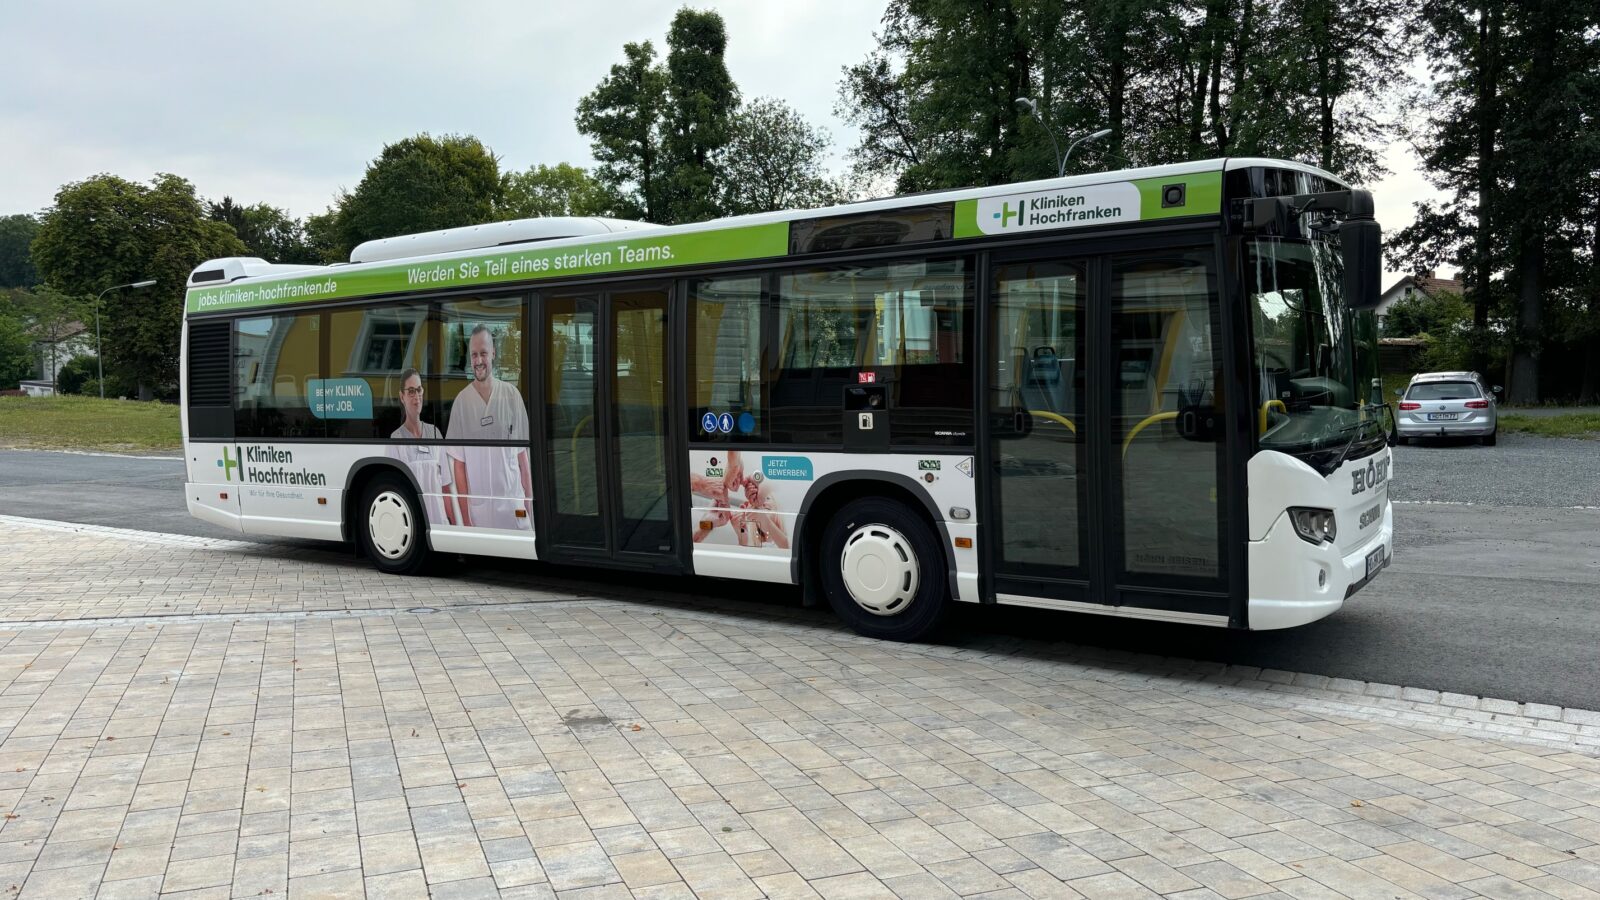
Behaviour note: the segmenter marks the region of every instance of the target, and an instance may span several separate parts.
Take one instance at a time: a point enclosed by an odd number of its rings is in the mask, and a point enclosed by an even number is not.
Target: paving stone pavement
[[[10,523],[0,523],[7,553],[0,593],[0,898],[141,897],[1142,897],[1600,897],[1600,761],[1579,743],[1588,724],[1459,714],[1441,698],[1364,696],[1283,675],[1106,654],[1093,658],[1010,639],[968,647],[909,647],[863,640],[806,611],[630,602],[530,589],[514,576],[388,579],[349,559],[307,548],[178,540]]]

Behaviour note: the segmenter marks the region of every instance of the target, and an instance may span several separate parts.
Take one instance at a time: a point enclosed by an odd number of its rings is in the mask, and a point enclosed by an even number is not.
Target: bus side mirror
[[[1393,393],[1397,396],[1403,396],[1404,392],[1404,388],[1398,388],[1398,387],[1393,390]]]
[[[1343,291],[1346,305],[1353,310],[1367,310],[1375,308],[1381,300],[1381,228],[1376,221],[1368,218],[1346,219],[1338,226],[1343,257]]]

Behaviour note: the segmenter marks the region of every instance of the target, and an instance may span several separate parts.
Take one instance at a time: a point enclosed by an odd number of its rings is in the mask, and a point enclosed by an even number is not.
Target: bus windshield
[[[1319,469],[1331,468],[1347,453],[1358,455],[1352,445],[1382,435],[1382,428],[1367,427],[1378,422],[1382,402],[1377,360],[1377,326],[1373,312],[1348,310],[1342,299],[1342,258],[1336,241],[1295,241],[1261,237],[1247,242],[1245,284],[1250,304],[1253,332],[1253,362],[1260,447],[1294,454]]]

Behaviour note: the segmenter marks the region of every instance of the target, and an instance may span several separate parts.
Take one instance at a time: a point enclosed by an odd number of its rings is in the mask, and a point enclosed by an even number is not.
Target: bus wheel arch
[[[829,475],[814,485],[801,509],[795,575],[808,605],[829,604],[846,623],[865,635],[899,641],[918,640],[936,628],[951,607],[955,591],[954,557],[948,549],[949,537],[929,498],[908,478],[880,472],[846,472]],[[844,563],[855,555],[864,555],[867,563],[887,576],[909,581],[910,594],[889,590],[880,597],[855,599],[845,584]],[[909,566],[902,564],[907,552],[914,554]]]
[[[347,478],[342,507],[346,536],[381,571],[398,574],[416,574],[426,568],[430,554],[429,525],[420,489],[409,469],[388,458],[362,459],[353,465]],[[380,499],[391,511],[408,519],[409,541],[415,545],[397,556],[371,533],[373,505]]]

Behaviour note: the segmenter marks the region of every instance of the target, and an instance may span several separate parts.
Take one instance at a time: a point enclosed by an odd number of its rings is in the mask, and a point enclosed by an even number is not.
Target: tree
[[[28,331],[27,325],[17,313],[6,305],[0,304],[0,390],[17,389],[21,380],[31,376],[34,362],[33,341]]]
[[[661,122],[667,95],[667,74],[655,63],[655,50],[649,41],[624,44],[625,63],[613,65],[608,75],[578,103],[576,121],[579,132],[591,138],[591,151],[598,164],[595,178],[615,199],[614,206],[619,215],[664,224],[671,222],[667,215],[666,179],[663,174]]]
[[[1406,337],[1430,336],[1440,337],[1470,325],[1471,310],[1460,295],[1449,292],[1431,295],[1419,292],[1397,300],[1388,308],[1384,321],[1385,336]]]
[[[1021,0],[987,0],[979,10],[964,0],[892,0],[886,11],[879,49],[860,65],[846,69],[839,106],[847,119],[864,128],[864,137],[854,154],[857,166],[886,164],[897,166],[897,189],[907,191],[980,184],[997,184],[1055,172],[1055,163],[1048,139],[1034,122],[1024,129],[1016,98],[1035,95],[1041,48],[1061,19],[1059,3]],[[1058,120],[1052,123],[1057,128],[1072,124]],[[877,125],[887,126],[886,132],[871,131]]]
[[[667,39],[669,51],[665,65],[657,63],[655,49],[649,41],[624,45],[625,62],[612,66],[607,76],[578,103],[576,119],[579,131],[591,138],[592,153],[598,163],[594,176],[613,199],[611,204],[618,215],[664,224],[703,220],[718,215],[717,156],[731,138],[732,116],[738,105],[738,90],[725,68],[726,26],[718,12],[684,9],[675,15]]]
[[[1553,348],[1584,350],[1600,371],[1600,323],[1600,298],[1589,304],[1585,291],[1595,284],[1592,230],[1600,217],[1600,147],[1593,110],[1600,93],[1600,9],[1575,0],[1468,3],[1458,0],[1429,0],[1420,6],[1414,25],[1438,51],[1431,59],[1432,81],[1411,100],[1418,114],[1412,134],[1430,179],[1444,196],[1438,203],[1419,204],[1417,219],[1395,241],[1400,256],[1423,268],[1445,260],[1461,266],[1474,310],[1474,368],[1484,369],[1495,342],[1489,329],[1490,311],[1502,303],[1510,307],[1508,400],[1528,403],[1541,397],[1542,358]],[[1558,381],[1569,391],[1584,378],[1576,369]],[[1564,319],[1560,331],[1549,328],[1551,313]]]
[[[476,137],[448,135],[439,138],[423,133],[385,146],[378,157],[371,162],[356,189],[339,197],[327,218],[313,216],[307,230],[325,258],[344,259],[354,247],[366,241],[493,221],[502,188],[498,160]]]
[[[277,263],[319,263],[323,259],[307,239],[305,225],[282,210],[263,202],[248,206],[237,205],[230,196],[224,196],[221,201],[206,203],[207,218],[228,223],[246,247],[249,254]]]
[[[878,48],[862,62],[845,68],[834,113],[858,130],[860,141],[850,152],[855,173],[860,180],[870,185],[885,177],[896,179],[902,186],[910,180],[902,180],[907,171],[921,172],[925,157],[931,152],[931,138],[920,130],[910,111],[911,101],[905,81],[896,71],[888,53]]]
[[[93,314],[90,305],[82,298],[66,294],[49,285],[39,285],[30,290],[14,289],[8,291],[4,302],[12,308],[16,317],[24,323],[31,340],[46,345],[50,356],[40,361],[39,378],[53,381],[66,361],[60,354],[60,343],[83,330],[83,323]]]
[[[1111,133],[1101,143],[1081,145],[1068,163],[1069,171],[1084,171],[1110,164],[1151,164],[1229,155],[1265,155],[1314,161],[1345,177],[1366,178],[1378,173],[1378,150],[1391,127],[1382,98],[1401,77],[1408,49],[1402,38],[1402,0],[982,0],[891,0],[877,47],[863,63],[845,69],[838,112],[862,131],[852,155],[857,171],[893,174],[901,191],[1014,181],[1055,174],[1058,150],[1075,135],[1107,127]],[[1043,122],[1024,115],[1015,100],[1025,96],[1038,101]]]
[[[582,168],[559,162],[554,166],[539,164],[524,171],[506,174],[501,199],[496,210],[496,219],[502,220],[556,216],[600,216],[610,214],[612,199],[602,185]]]
[[[243,255],[246,247],[225,223],[207,220],[191,183],[173,174],[159,174],[147,185],[104,174],[63,186],[43,216],[31,250],[34,263],[45,280],[64,292],[91,298],[110,286],[152,278],[158,283],[149,289],[108,294],[100,311],[104,353],[108,371],[136,382],[141,399],[149,399],[158,388],[176,383],[184,294],[189,273],[206,259]]]
[[[725,24],[719,12],[682,9],[675,15],[666,38],[669,49],[666,64],[668,102],[664,124],[663,154],[669,171],[670,211],[672,222],[700,221],[718,216],[716,156],[732,136],[732,116],[739,102],[738,91],[723,61],[728,39]]]
[[[1568,186],[1585,184],[1600,167],[1600,159],[1580,152],[1598,125],[1583,109],[1581,99],[1600,62],[1594,51],[1600,43],[1600,15],[1591,4],[1562,0],[1531,0],[1513,4],[1508,16],[1516,35],[1518,76],[1506,96],[1505,145],[1506,157],[1505,216],[1512,232],[1511,275],[1517,300],[1516,331],[1506,397],[1512,402],[1532,403],[1540,399],[1540,355],[1551,336],[1545,332],[1546,308],[1568,287],[1552,281],[1551,261],[1560,252],[1570,256],[1575,248],[1566,245],[1563,220],[1590,214],[1582,189],[1574,191]]]
[[[1387,141],[1393,127],[1379,116],[1383,94],[1403,79],[1403,66],[1409,59],[1410,43],[1403,38],[1404,14],[1408,5],[1400,0],[1289,0],[1285,4],[1287,15],[1278,20],[1276,59],[1305,62],[1288,67],[1301,77],[1290,86],[1300,99],[1295,105],[1295,112],[1314,124],[1315,161],[1323,168],[1352,179],[1364,180],[1383,175],[1378,149]]]
[[[783,209],[823,206],[842,200],[842,190],[828,178],[822,162],[831,139],[782,100],[759,98],[740,108],[733,119],[730,142],[717,157],[719,173],[719,206],[729,214],[744,214]]]
[[[38,223],[34,216],[23,214],[0,217],[0,288],[28,288],[38,283],[37,272],[30,257],[30,246],[38,230]]]

